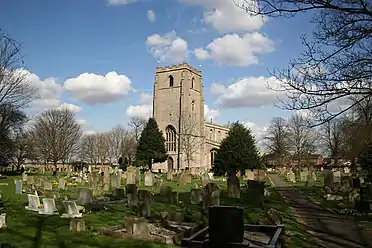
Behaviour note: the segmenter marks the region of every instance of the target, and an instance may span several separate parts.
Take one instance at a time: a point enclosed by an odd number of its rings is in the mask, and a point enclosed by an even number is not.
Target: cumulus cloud
[[[247,66],[253,64],[258,64],[259,62],[257,55],[274,51],[274,44],[272,40],[262,34],[257,32],[254,32],[243,35],[233,34],[229,34],[215,39],[204,48],[198,48],[193,51],[197,59],[202,60],[208,60],[206,59],[214,60],[217,64],[221,65],[240,66]]]
[[[221,33],[224,33],[240,31],[246,31],[259,30],[264,24],[267,20],[267,17],[257,16],[252,16],[247,13],[243,10],[237,7],[232,0],[221,1],[201,0],[179,0],[182,2],[195,5],[202,6],[204,9],[204,16],[203,18],[205,23],[212,26],[216,30]],[[250,6],[250,7],[255,8],[258,4],[252,0]],[[243,2],[241,1],[238,0],[238,2]]]
[[[187,42],[183,39],[177,36],[176,31],[171,32],[166,34],[162,36],[158,34],[154,34],[148,37],[146,43],[150,50],[150,51],[154,58],[158,59],[160,62],[179,63],[183,62],[187,60],[188,54],[188,46]]]
[[[204,117],[206,121],[210,121],[211,119],[215,121],[217,118],[218,120],[218,118],[220,114],[219,110],[214,109],[210,109],[208,105],[205,104],[204,107]]]
[[[82,107],[72,104],[68,103],[64,103],[57,107],[59,109],[67,109],[71,111],[72,112],[76,113],[81,112],[82,108]]]
[[[132,90],[131,80],[125,75],[119,75],[115,72],[110,72],[105,75],[99,75],[91,73],[84,73],[75,78],[67,79],[64,84],[64,89],[70,93],[75,100],[84,102],[89,104],[106,103],[113,102],[117,100],[124,95],[128,94]]]
[[[93,126],[86,120],[84,119],[80,119],[76,121],[80,124],[80,125],[82,128],[85,135],[95,134],[97,132],[93,130]]]
[[[116,6],[121,5],[131,4],[132,3],[137,2],[137,0],[107,0],[108,5]]]
[[[147,15],[149,21],[151,22],[155,22],[156,18],[155,14],[153,10],[148,10]]]
[[[133,117],[148,118],[152,116],[152,115],[153,104],[152,95],[146,93],[142,93],[140,96],[140,104],[138,105],[131,105],[127,108],[127,112],[126,110],[128,116]]]
[[[285,97],[285,93],[281,92],[272,91],[266,86],[274,87],[279,83],[275,77],[271,77],[267,78],[263,77],[250,77],[241,79],[227,87],[216,83],[212,84],[211,89],[212,94],[218,96],[217,101],[218,105],[224,108],[233,108],[256,107],[260,107],[264,106],[271,105],[276,102],[278,98]]]
[[[265,134],[267,131],[267,126],[260,126],[255,123],[250,121],[245,121],[247,122],[243,122],[243,125],[251,130],[254,136],[257,143],[258,148],[262,151],[264,150],[263,138]]]

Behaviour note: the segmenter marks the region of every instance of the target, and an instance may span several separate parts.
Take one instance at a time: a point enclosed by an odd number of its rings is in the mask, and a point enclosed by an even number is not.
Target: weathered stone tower
[[[185,63],[167,67],[157,67],[154,87],[153,106],[153,116],[156,120],[166,139],[166,146],[169,156],[169,160],[160,166],[163,170],[176,169],[183,169],[187,167],[197,167],[204,166],[204,148],[205,144],[204,139],[205,126],[204,115],[204,90],[202,76],[202,72]],[[187,147],[193,145],[195,147]],[[192,159],[189,155],[192,154]]]

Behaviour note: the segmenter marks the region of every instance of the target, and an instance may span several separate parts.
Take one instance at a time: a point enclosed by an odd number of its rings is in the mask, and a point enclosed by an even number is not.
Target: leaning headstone
[[[145,186],[149,186],[152,187],[153,185],[154,176],[153,175],[151,171],[147,171],[146,173],[145,171],[145,175],[144,180]]]
[[[25,206],[25,208],[26,210],[38,212],[40,209],[39,210],[40,204],[40,200],[38,195],[34,195],[28,194],[28,206]]]
[[[15,194],[22,194],[22,190],[23,190],[22,186],[23,186],[22,180],[15,180],[16,189],[15,190]]]
[[[91,203],[92,203],[92,199],[93,195],[92,190],[88,188],[80,188],[78,191],[78,196],[77,203],[80,205],[85,205]]]
[[[287,174],[287,180],[291,183],[296,183],[296,177],[294,172],[293,171],[289,171]]]
[[[82,217],[82,213],[80,213],[76,204],[76,202],[72,201],[62,201],[62,203],[67,213],[63,213],[61,217],[62,218],[80,218]]]
[[[231,198],[240,199],[240,182],[238,177],[234,174],[232,174],[227,180],[227,189],[228,197]]]
[[[161,186],[160,188],[160,192],[161,200],[162,200],[171,204],[173,203],[173,191],[172,187],[168,186]]]
[[[220,190],[216,184],[214,183],[209,183],[204,187],[203,192],[203,208],[204,212],[208,212],[208,208],[211,206],[219,205],[220,201]]]
[[[245,171],[246,179],[247,180],[254,180],[254,172],[251,170],[247,170]]]

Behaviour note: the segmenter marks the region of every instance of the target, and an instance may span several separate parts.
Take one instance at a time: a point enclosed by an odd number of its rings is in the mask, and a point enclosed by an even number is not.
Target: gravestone
[[[32,185],[35,183],[34,176],[29,176],[28,174],[27,179],[27,184]]]
[[[251,170],[247,170],[245,171],[246,175],[246,180],[254,180],[254,172]]]
[[[154,178],[152,173],[151,171],[147,171],[144,176],[145,186],[149,186],[151,187],[153,186],[153,182]]]
[[[78,196],[77,203],[80,205],[86,205],[90,203],[92,203],[93,194],[91,189],[87,188],[79,188],[78,191]]]
[[[46,215],[51,215],[58,214],[56,207],[54,198],[44,198],[43,201],[43,209],[41,209],[39,210],[39,214]]]
[[[26,210],[38,212],[40,209],[39,210],[40,204],[40,200],[38,195],[34,195],[28,194],[28,206],[25,206],[25,208]]]
[[[161,200],[163,200],[171,204],[173,203],[173,191],[172,187],[168,186],[161,186],[160,188],[160,192]]]
[[[216,184],[214,183],[209,183],[204,187],[203,192],[203,208],[204,212],[208,212],[209,207],[212,206],[219,205],[220,201],[220,190]]]
[[[253,206],[262,207],[263,207],[264,202],[264,198],[265,186],[264,182],[259,181],[255,180],[248,180],[247,185],[247,196]]]
[[[86,229],[85,221],[81,218],[72,218],[70,221],[70,226],[69,230],[72,232],[84,232]]]
[[[22,174],[22,180],[23,182],[27,182],[27,174],[28,173],[24,172]]]
[[[333,172],[333,183],[341,183],[341,173],[340,171],[337,171]]]
[[[65,189],[66,184],[66,180],[64,179],[60,179],[58,184],[58,188],[61,189]]]
[[[244,239],[244,209],[239,207],[225,206],[213,206],[209,208],[209,241],[210,247],[230,247],[227,243],[243,243]]]
[[[344,167],[344,173],[346,174],[350,174],[350,168],[348,167]]]
[[[300,172],[300,178],[301,182],[306,182],[307,181],[308,173],[307,171],[304,171]]]
[[[168,170],[170,171],[167,171],[167,180],[171,180],[169,181],[173,180],[173,174],[172,170]]]
[[[128,206],[137,206],[138,201],[137,188],[136,184],[128,184],[126,190],[127,198],[127,202]]]
[[[124,224],[128,234],[132,234],[131,235],[143,238],[147,238],[150,234],[148,226],[146,219],[142,217],[141,218],[137,218],[129,217],[124,219]]]
[[[53,190],[53,187],[51,182],[47,181],[45,181],[44,184],[44,190],[48,190],[49,191]]]
[[[16,189],[15,190],[15,194],[22,194],[23,188],[23,186],[22,188],[23,184],[22,180],[15,180]]]
[[[287,180],[291,183],[296,183],[296,177],[294,172],[293,171],[289,171],[287,174]],[[250,180],[253,181],[255,180]]]
[[[2,213],[1,215],[0,213],[0,226],[1,230],[2,228],[6,228],[7,227],[6,220],[6,213]]]
[[[202,194],[202,190],[200,189],[191,189],[190,194],[190,204],[195,205],[197,205],[201,203],[203,199]]]
[[[324,171],[323,169],[323,173],[322,171],[324,178],[324,187],[332,187],[333,185],[333,172],[329,170],[325,169]]]
[[[72,201],[62,201],[62,203],[67,213],[63,213],[61,217],[62,218],[80,218],[82,217],[82,213],[79,213],[78,206],[77,208],[76,202]]]
[[[151,202],[152,194],[150,191],[146,190],[139,190],[138,193],[138,213],[140,217],[150,217],[151,215]]]
[[[240,199],[240,182],[238,177],[234,174],[230,176],[229,177],[227,180],[227,190],[228,196],[229,198]]]
[[[132,184],[136,184],[136,176],[135,171],[131,170],[127,170],[126,175],[126,183],[127,185]]]

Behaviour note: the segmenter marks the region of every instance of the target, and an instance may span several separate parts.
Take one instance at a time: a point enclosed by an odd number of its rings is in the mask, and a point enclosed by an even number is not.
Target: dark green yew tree
[[[220,148],[217,153],[215,157],[213,171],[217,175],[223,175],[226,173],[229,175],[236,173],[237,170],[256,169],[260,167],[260,158],[258,150],[256,146],[255,138],[253,136],[250,129],[247,128],[240,123],[237,122],[232,125],[227,137],[221,142]]]
[[[137,162],[147,163],[150,171],[152,168],[152,163],[162,162],[166,161],[168,155],[165,146],[165,139],[162,133],[159,129],[157,122],[154,118],[150,118],[147,123],[141,134],[138,144],[136,154],[136,158]]]

